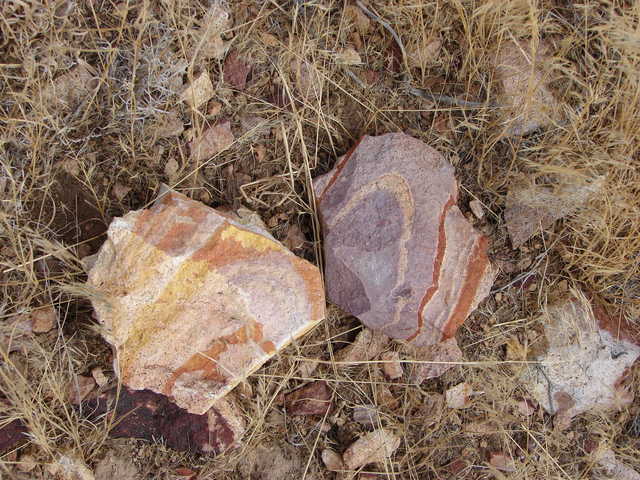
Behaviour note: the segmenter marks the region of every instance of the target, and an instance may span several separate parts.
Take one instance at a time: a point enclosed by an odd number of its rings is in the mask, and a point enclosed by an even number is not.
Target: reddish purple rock
[[[168,447],[180,451],[187,451],[205,454],[217,454],[237,445],[243,432],[242,422],[230,411],[226,402],[219,408],[211,408],[207,413],[200,415],[190,413],[171,402],[166,396],[147,390],[131,390],[124,387],[118,392],[116,388],[105,392],[96,399],[83,403],[83,408],[94,421],[106,413],[112,427],[109,434],[115,438],[137,438],[152,441],[163,441]]]
[[[496,274],[487,258],[488,239],[475,231],[457,207],[457,186],[453,166],[438,152],[417,139],[401,133],[373,137],[366,136],[327,174],[315,180],[314,187],[324,235],[325,272],[327,295],[331,301],[358,318],[366,325],[391,337],[412,341],[417,346],[434,344],[452,337],[469,314],[489,292]]]

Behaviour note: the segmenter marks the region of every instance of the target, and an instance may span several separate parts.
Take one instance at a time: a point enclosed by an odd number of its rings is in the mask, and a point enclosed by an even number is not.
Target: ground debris
[[[228,120],[219,123],[205,130],[200,136],[196,138],[190,143],[191,157],[196,161],[200,161],[208,159],[221,152],[229,148],[233,143],[235,138],[231,130],[231,124]]]
[[[128,459],[110,450],[105,457],[97,463],[94,471],[95,475],[95,480],[140,480],[141,478],[135,465]]]
[[[540,229],[547,229],[557,220],[574,213],[588,202],[595,195],[602,191],[604,184],[604,177],[598,177],[589,182],[579,179],[566,178],[562,181],[551,185],[535,185],[523,179],[510,188],[507,196],[504,216],[507,228],[514,248],[518,247],[524,243]]]
[[[341,455],[333,450],[329,449],[324,449],[321,454],[322,460],[327,469],[331,471],[340,471],[345,470],[345,466]]]
[[[403,346],[406,351],[416,363],[411,364],[411,381],[419,384],[426,380],[439,377],[447,371],[455,366],[463,360],[462,352],[459,347],[455,338],[451,338],[442,342],[436,344],[423,347],[415,347],[409,344]]]
[[[550,304],[544,309],[539,320],[545,327],[545,333],[548,344],[546,351],[535,358],[541,364],[529,367],[523,374],[522,380],[534,398],[548,413],[555,414],[557,423],[565,428],[574,416],[589,410],[621,408],[631,403],[634,395],[623,383],[630,367],[640,355],[640,344],[627,324],[612,318],[594,301],[589,301],[581,292],[574,292],[574,297]]]
[[[297,389],[289,393],[284,396],[284,405],[287,413],[291,415],[323,415],[331,411],[332,405],[331,398],[333,394],[325,381],[315,381]]]
[[[401,439],[389,430],[385,429],[377,429],[372,432],[365,434],[349,446],[342,456],[346,467],[350,470],[355,470],[365,465],[373,463],[382,463],[391,457],[400,445]]]
[[[393,351],[389,351],[382,354],[380,359],[386,363],[382,364],[383,371],[385,375],[388,379],[393,380],[403,377],[403,369],[402,365],[400,361],[400,356],[398,352]]]
[[[214,90],[208,71],[203,71],[192,83],[188,85],[182,93],[180,99],[189,105],[194,108],[198,108],[214,96]]]
[[[364,327],[353,342],[337,352],[334,356],[336,361],[350,363],[366,362],[372,360],[380,354],[386,346],[389,340],[387,336],[379,332]]]
[[[227,56],[224,63],[223,77],[225,82],[234,88],[241,91],[245,89],[248,75],[251,71],[251,66],[242,58],[240,56],[236,50],[232,50]]]
[[[446,404],[449,408],[458,409],[463,409],[468,408],[471,404],[471,395],[473,392],[472,386],[465,382],[461,383],[448,389],[445,393]]]
[[[640,473],[625,464],[618,459],[616,457],[615,453],[609,448],[597,449],[592,455],[594,459],[603,469],[607,475],[616,480],[640,480]]]

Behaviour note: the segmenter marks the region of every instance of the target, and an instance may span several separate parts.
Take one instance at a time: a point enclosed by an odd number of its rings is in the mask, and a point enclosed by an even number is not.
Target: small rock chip
[[[574,213],[602,190],[604,185],[604,177],[599,177],[588,183],[573,179],[566,179],[554,185],[534,185],[523,179],[508,191],[504,216],[506,225],[514,248],[518,247],[524,243],[540,229],[547,229],[557,220]]]
[[[437,151],[418,140],[402,133],[394,133],[373,137],[365,136],[329,173],[315,179],[314,189],[324,234],[325,274],[328,297],[332,302],[361,320],[364,324],[389,336],[413,342],[417,346],[431,345],[453,337],[457,329],[489,292],[496,273],[487,258],[488,239],[476,233],[457,207],[457,186],[452,165]]]
[[[214,94],[214,89],[208,73],[207,71],[203,71],[182,93],[180,99],[192,107],[197,108],[207,102]]]
[[[205,160],[229,148],[233,143],[235,139],[230,127],[231,127],[230,121],[224,121],[213,126],[204,131],[201,135],[193,140],[190,144],[191,155],[194,160],[199,161]]]
[[[325,304],[322,282],[318,268],[292,254],[261,228],[241,224],[233,218],[175,192],[169,192],[157,200],[152,208],[130,212],[123,217],[114,219],[109,227],[108,236],[88,277],[88,286],[96,292],[92,301],[98,319],[105,327],[104,336],[115,348],[115,363],[123,384],[135,389],[147,389],[173,397],[177,405],[193,413],[204,414],[218,400],[263,364],[279,350],[311,329],[324,318]]]
[[[101,367],[96,367],[91,370],[91,374],[96,383],[99,387],[106,385],[109,381],[107,377],[104,373]]]
[[[129,187],[118,182],[116,182],[112,188],[112,192],[114,196],[118,201],[122,201],[128,194],[131,190],[131,187]]]
[[[410,42],[407,47],[407,60],[410,67],[415,68],[425,69],[439,57],[442,45],[442,41],[438,38],[430,38],[427,36],[420,35],[415,42]]]
[[[358,7],[354,5],[349,5],[344,8],[344,18],[348,21],[352,22],[358,31],[363,34],[368,32],[371,24],[371,21],[367,15]]]
[[[153,132],[157,138],[166,138],[178,136],[184,132],[184,123],[177,113],[173,112],[169,112],[161,115],[156,119]]]
[[[329,449],[324,449],[321,454],[322,460],[324,464],[329,471],[340,471],[345,470],[345,466],[341,455],[333,450]]]
[[[192,414],[174,404],[165,396],[146,390],[133,390],[126,388],[119,389],[115,388],[103,393],[97,398],[83,403],[85,412],[89,412],[89,419],[99,419],[106,413],[114,414],[112,428],[109,433],[113,438],[137,438],[152,441],[162,441],[169,447],[175,450],[206,454],[216,454],[238,446],[245,429],[244,420],[234,403],[229,398],[221,399],[208,411],[201,415]]]
[[[412,365],[411,381],[419,384],[428,379],[437,378],[463,360],[462,353],[455,338],[451,338],[442,342],[424,347],[412,347],[410,344],[405,347],[407,351],[417,362]]]
[[[24,423],[21,420],[17,419],[0,426],[0,454],[5,452],[27,441],[28,437],[26,435],[28,430]],[[0,406],[3,406],[1,402]]]
[[[400,438],[387,429],[378,429],[364,435],[349,446],[342,456],[346,467],[350,470],[355,470],[365,465],[373,463],[382,463],[386,460],[391,457],[400,445]]]
[[[472,212],[476,218],[481,219],[484,217],[484,211],[483,207],[482,202],[476,199],[473,200],[469,202],[469,206]]]
[[[248,76],[251,70],[251,66],[246,63],[239,55],[237,51],[233,49],[227,56],[224,63],[223,76],[225,82],[234,88],[241,91],[245,89]]]
[[[534,414],[536,410],[536,405],[532,400],[526,399],[522,399],[517,402],[517,409],[520,414],[524,416],[530,416]]]
[[[367,405],[361,405],[354,407],[353,412],[353,420],[358,423],[366,427],[374,427],[379,426],[380,422],[380,417],[379,413],[377,409],[374,405],[369,404]]]
[[[400,357],[398,352],[392,351],[382,353],[381,360],[386,362],[382,364],[384,373],[387,378],[392,380],[400,378],[403,376],[403,370],[402,365],[400,361]]]
[[[290,224],[287,228],[286,235],[283,241],[284,245],[289,249],[293,251],[303,248],[306,242],[306,238],[300,228],[297,224]]]
[[[30,315],[31,330],[35,333],[44,333],[53,329],[57,322],[57,313],[55,307],[51,305],[32,311]]]
[[[454,409],[461,409],[468,408],[471,404],[470,396],[473,392],[472,388],[467,382],[463,382],[449,389],[445,393],[445,398],[447,406]]]
[[[291,71],[293,72],[294,82],[297,92],[301,95],[304,100],[316,102],[321,99],[324,85],[324,78],[312,63],[302,60],[294,60],[291,64]]]
[[[351,48],[345,48],[336,53],[335,58],[337,63],[343,65],[358,65],[362,64],[362,60],[359,54],[355,49]]]
[[[229,29],[232,25],[230,13],[222,2],[216,1],[211,6],[203,18],[197,50],[202,59],[207,59],[212,58],[219,59],[223,57],[227,47],[221,36],[224,31]]]
[[[284,403],[287,413],[291,415],[324,415],[331,410],[332,404],[331,399],[332,393],[325,381],[315,381],[293,391],[285,396]]]
[[[640,480],[640,473],[617,459],[615,454],[611,449],[607,448],[608,449],[598,449],[593,455],[596,462],[604,469],[606,474],[611,478],[617,480]]]
[[[550,77],[545,69],[552,64],[549,52],[549,45],[540,41],[535,51],[533,43],[528,41],[507,41],[499,47],[496,57],[496,78],[501,88],[501,95],[498,102],[505,107],[499,110],[505,114],[502,122],[505,127],[505,136],[517,136],[524,135],[544,126],[552,124],[559,119],[558,102],[549,87]]]
[[[175,181],[179,168],[179,163],[173,158],[169,158],[166,163],[164,170],[165,175],[169,178],[170,183],[173,183]]]
[[[611,317],[594,301],[587,300],[585,296],[579,293],[575,297],[549,305],[543,311],[538,323],[545,326],[545,334],[548,346],[546,351],[534,358],[541,363],[535,368],[529,368],[523,372],[523,381],[534,398],[548,413],[559,415],[558,423],[567,426],[572,417],[588,410],[621,408],[633,402],[633,392],[623,387],[623,382],[631,366],[640,355],[640,340],[632,327],[623,320]]]
[[[339,362],[354,362],[354,363],[370,361],[382,352],[389,340],[387,336],[379,332],[374,331],[365,327],[357,336],[353,343],[338,351],[335,355],[335,360]]]
[[[67,112],[76,108],[89,96],[100,83],[97,72],[92,66],[85,62],[81,61],[78,64],[66,73],[58,77],[50,84],[38,90],[37,95],[44,106],[50,108],[52,112],[59,113]]]
[[[37,465],[35,458],[31,455],[27,454],[21,456],[18,463],[17,462],[17,467],[20,471],[25,472],[31,472]]]
[[[96,383],[92,376],[76,375],[74,379],[71,382],[68,389],[68,396],[71,403],[77,405],[81,403],[94,390]]]
[[[516,470],[515,463],[512,458],[502,453],[495,452],[490,454],[489,463],[498,470],[509,472],[515,472]]]

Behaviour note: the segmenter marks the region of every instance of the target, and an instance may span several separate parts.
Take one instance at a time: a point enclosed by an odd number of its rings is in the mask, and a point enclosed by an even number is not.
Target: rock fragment
[[[501,120],[507,136],[519,136],[524,135],[544,126],[552,124],[559,119],[558,102],[549,87],[551,79],[548,68],[551,63],[550,47],[545,42],[521,41],[508,41],[499,46],[497,53],[495,73],[501,92],[498,101],[503,107],[504,116]]]
[[[448,389],[445,393],[445,398],[447,406],[454,409],[461,409],[468,408],[471,404],[470,396],[473,392],[472,387],[466,381]]]
[[[353,412],[353,420],[362,425],[366,427],[371,427],[378,426],[380,422],[379,415],[377,408],[373,405],[369,404],[367,405],[361,405],[354,407]]]
[[[95,399],[83,403],[83,410],[90,413],[90,419],[98,419],[106,413],[114,414],[110,436],[117,438],[137,438],[152,441],[162,441],[172,449],[203,454],[216,454],[238,446],[244,431],[244,420],[232,402],[226,398],[220,400],[208,411],[201,415],[192,414],[174,404],[165,396],[146,390],[119,389],[115,388],[103,393]]]
[[[406,346],[407,350],[417,362],[412,365],[411,381],[419,384],[426,380],[439,377],[458,363],[464,358],[455,338],[451,338],[436,344],[423,347],[418,347]]]
[[[192,107],[197,108],[207,102],[214,94],[214,88],[207,71],[203,71],[182,93],[180,99]]]
[[[516,472],[515,462],[511,457],[504,454],[500,452],[495,452],[490,454],[489,463],[498,470],[509,472]]]
[[[248,76],[251,71],[251,66],[246,63],[239,55],[237,51],[233,50],[228,55],[224,63],[224,71],[223,75],[225,83],[230,85],[237,90],[244,90],[246,86]]]
[[[382,352],[389,340],[387,336],[381,333],[364,327],[361,332],[356,337],[355,341],[340,350],[335,354],[335,360],[339,362],[354,362],[354,363],[370,361]]]
[[[365,136],[330,172],[314,180],[314,188],[324,233],[325,275],[329,300],[360,319],[366,325],[391,337],[410,341],[419,346],[434,344],[452,337],[469,314],[489,292],[496,274],[487,257],[488,240],[474,231],[457,207],[457,186],[453,167],[438,152],[417,139],[401,133],[394,133],[373,137]]]
[[[284,397],[284,405],[288,414],[293,415],[324,415],[331,410],[332,405],[331,400],[332,394],[330,389],[325,381],[316,381],[295,390]]]
[[[403,377],[403,370],[402,365],[400,361],[400,357],[398,352],[392,351],[383,353],[380,359],[386,362],[382,364],[384,373],[387,378],[391,380],[397,379]]]
[[[197,161],[205,160],[225,150],[231,146],[235,139],[230,127],[230,121],[224,121],[206,129],[201,135],[190,142],[190,149],[192,158]]]
[[[559,179],[558,183],[551,185],[538,185],[526,183],[524,179],[509,189],[504,216],[508,232],[515,249],[524,243],[540,229],[547,229],[557,220],[572,214],[602,190],[604,183],[604,177],[598,177],[589,182],[578,179]]]
[[[640,480],[640,473],[625,464],[616,457],[615,453],[609,448],[597,450],[593,455],[595,461],[603,468],[605,472],[610,478],[618,480]]]
[[[115,349],[114,368],[126,386],[139,390],[147,389],[166,395],[191,413],[204,414],[213,404],[290,342],[308,331],[324,318],[324,293],[319,271],[316,267],[292,254],[263,230],[254,226],[242,225],[233,218],[175,192],[169,192],[158,200],[152,208],[132,212],[111,222],[106,241],[88,275],[88,286],[94,293],[92,300],[98,319],[105,326],[103,334]]]
[[[345,470],[345,466],[341,455],[333,450],[329,449],[324,449],[321,454],[322,460],[324,464],[329,471],[340,471]]]
[[[633,402],[633,392],[624,387],[623,382],[631,366],[640,355],[640,341],[626,323],[610,317],[603,309],[579,292],[572,298],[552,304],[544,309],[539,320],[545,327],[545,334],[548,345],[547,350],[534,358],[541,364],[527,369],[523,375],[523,381],[534,398],[548,413],[556,415],[556,421],[567,427],[572,417],[589,410],[621,408]]]
[[[389,430],[385,429],[377,429],[372,432],[365,434],[349,446],[342,456],[346,467],[350,470],[355,470],[365,465],[373,463],[383,463],[392,456],[400,445],[400,438]]]

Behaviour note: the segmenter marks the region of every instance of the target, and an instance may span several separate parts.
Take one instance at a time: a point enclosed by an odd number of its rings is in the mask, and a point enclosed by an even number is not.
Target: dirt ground
[[[356,3],[337,1],[93,0],[5,1],[0,6],[0,334],[11,337],[11,319],[31,309],[54,305],[59,323],[49,332],[23,338],[18,349],[0,348],[0,388],[3,410],[0,426],[20,418],[31,432],[28,443],[0,457],[0,478],[56,478],[51,467],[62,454],[82,460],[99,478],[198,479],[357,478],[327,471],[319,455],[325,447],[341,452],[368,428],[352,420],[354,406],[373,405],[378,423],[401,437],[401,445],[390,461],[362,471],[359,478],[426,479],[569,479],[608,478],[589,453],[594,443],[609,446],[624,463],[640,471],[640,398],[620,411],[582,413],[565,431],[554,427],[553,418],[539,408],[529,415],[518,406],[527,395],[510,360],[526,360],[542,326],[537,319],[542,306],[576,288],[592,293],[640,329],[640,4],[630,1],[500,0],[370,1],[381,22],[366,16]],[[274,236],[300,255],[318,264],[321,248],[311,193],[311,178],[326,172],[361,136],[403,131],[438,149],[455,167],[460,187],[459,207],[476,228],[491,239],[490,260],[501,269],[491,293],[456,335],[466,363],[418,386],[403,379],[387,381],[375,361],[349,367],[332,363],[333,353],[354,339],[362,325],[331,305],[325,323],[267,363],[234,392],[248,426],[241,447],[213,458],[172,451],[159,443],[108,438],[106,423],[89,422],[68,400],[69,382],[99,367],[114,383],[111,350],[103,340],[82,286],[86,278],[81,260],[99,249],[111,218],[150,205],[162,183],[214,207],[248,208],[258,212]],[[543,41],[550,47],[550,86],[564,118],[522,136],[506,136],[495,74],[496,51],[510,40]],[[503,217],[507,192],[522,177],[541,184],[556,174],[578,179],[605,176],[605,188],[586,205],[514,250]],[[284,416],[275,398],[314,378],[328,381],[336,409],[326,418]],[[229,147],[199,160],[190,155],[191,141],[210,126],[228,123],[234,139]],[[212,97],[193,109],[180,93],[205,71],[213,84]],[[465,380],[475,393],[469,409],[444,408],[441,393]],[[498,451],[514,459],[515,471],[498,470],[487,460]],[[638,391],[640,370],[636,364],[628,376],[629,390]],[[475,218],[468,204],[473,198],[482,201],[485,217]],[[134,463],[114,473],[103,472],[119,458]],[[414,94],[408,85],[437,95],[431,100]],[[391,31],[401,38],[404,53]]]

